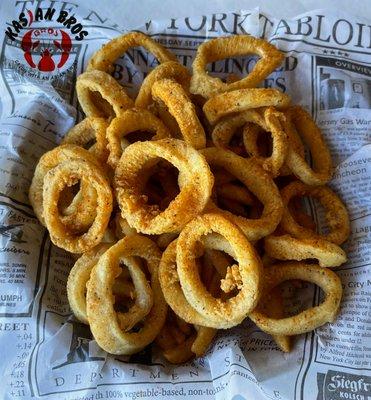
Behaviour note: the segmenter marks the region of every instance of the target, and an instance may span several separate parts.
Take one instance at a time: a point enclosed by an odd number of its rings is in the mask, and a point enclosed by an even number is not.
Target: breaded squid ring
[[[43,194],[44,178],[48,171],[54,168],[59,164],[63,162],[75,160],[85,160],[99,166],[98,160],[88,151],[76,145],[67,144],[65,145],[61,145],[44,154],[40,159],[36,167],[29,191],[29,200],[39,221],[45,226],[43,203]],[[84,207],[78,209],[71,217],[75,223],[74,225],[84,225],[86,222],[86,218],[90,219],[92,214],[94,218],[94,214],[90,208],[88,203],[94,204],[96,197],[95,191],[89,190],[88,185],[82,185],[80,191],[77,195],[78,199],[73,201],[75,208],[79,202],[79,204],[84,203]],[[65,220],[66,226],[71,226]]]
[[[350,225],[349,216],[346,207],[337,195],[329,187],[323,186],[314,187],[305,184],[299,181],[294,181],[281,190],[281,195],[284,206],[284,210],[281,222],[281,227],[288,233],[297,238],[325,239],[330,242],[340,245],[348,239],[350,232]],[[310,229],[304,227],[298,224],[292,215],[288,206],[291,199],[299,196],[309,196],[318,200],[324,207],[326,211],[325,216],[327,224],[330,230],[329,234],[317,234]]]
[[[286,159],[288,143],[287,137],[281,125],[280,118],[284,116],[272,107],[268,107],[258,112],[254,110],[249,110],[235,116],[230,117],[223,120],[216,125],[212,133],[213,142],[215,146],[227,149],[230,141],[237,128],[244,126],[248,122],[253,122],[265,130],[271,133],[273,141],[273,147],[271,156],[267,157],[263,157],[256,153],[251,153],[253,159],[274,177],[277,176]],[[247,150],[246,143],[248,140],[249,132],[244,130],[243,135],[244,143]]]
[[[229,144],[237,130],[245,125],[249,122],[253,123],[266,127],[264,117],[261,112],[252,109],[240,113],[235,115],[230,116],[223,119],[219,122],[214,127],[211,135],[214,146],[225,149],[229,149]]]
[[[241,203],[244,205],[254,205],[254,199],[250,192],[244,187],[231,183],[224,183],[226,184],[217,185],[216,188],[217,195],[225,199],[232,200],[236,202]]]
[[[270,296],[267,300],[266,304],[263,304],[264,300],[263,299],[259,305],[264,307],[263,309],[268,316],[277,319],[284,318],[284,307],[282,295],[280,288],[276,287],[270,291]],[[290,352],[291,348],[291,336],[285,335],[272,335],[272,337],[276,343],[279,348],[284,352]]]
[[[87,71],[98,70],[109,73],[113,72],[113,65],[116,60],[125,53],[128,49],[140,46],[145,48],[149,52],[153,54],[157,60],[161,63],[168,61],[176,61],[176,56],[158,43],[157,43],[148,36],[140,32],[129,32],[131,33],[126,33],[111,40],[100,49],[93,54],[87,65]]]
[[[195,355],[196,357],[200,357],[204,355],[209,347],[217,332],[217,330],[212,328],[201,326],[195,325],[195,328],[197,332],[196,336],[193,343],[192,342],[191,350]]]
[[[313,160],[314,167],[312,169],[302,154],[296,150],[294,146],[290,146],[287,156],[286,164],[297,177],[306,184],[311,185],[324,185],[331,179],[332,171],[332,162],[329,149],[320,130],[309,114],[300,106],[289,107],[289,109],[286,114],[292,123],[303,142],[309,147]],[[289,127],[286,131],[290,140],[293,141],[295,133]]]
[[[243,183],[264,205],[263,213],[259,219],[250,219],[235,215],[227,211],[220,209],[210,200],[207,210],[220,213],[240,227],[249,240],[257,240],[268,235],[275,230],[281,219],[283,211],[283,204],[278,189],[270,176],[253,160],[243,158],[230,151],[217,148],[207,148],[200,151],[205,157],[211,167],[222,167]]]
[[[272,335],[295,335],[311,331],[319,327],[328,322],[333,322],[337,316],[342,295],[342,287],[340,278],[331,270],[316,265],[299,262],[292,262],[273,265],[264,269],[265,274],[264,283],[264,293],[261,298],[265,301],[269,301],[269,295],[270,291],[284,281],[300,279],[304,281],[313,283],[321,288],[325,293],[325,299],[319,306],[311,307],[292,317],[280,318],[271,318],[267,316],[259,310],[259,306],[253,311],[249,315],[253,322],[262,330]]]
[[[207,163],[201,154],[183,141],[175,139],[162,139],[156,141],[138,142],[131,145],[124,152],[116,169],[115,176],[115,185],[118,203],[121,209],[123,218],[127,220],[129,224],[140,232],[150,234],[160,234],[180,231],[185,224],[202,212],[210,198],[213,182],[213,177]],[[148,205],[146,196],[142,193],[146,181],[145,172],[147,168],[156,164],[162,158],[173,164],[179,171],[180,192],[163,212],[157,205]]]
[[[179,139],[183,139],[183,137],[176,119],[171,115],[168,109],[164,103],[162,102],[158,102],[153,104],[153,111],[158,117],[167,127],[170,131],[173,138]]]
[[[154,340],[165,323],[167,308],[158,279],[158,269],[161,253],[153,241],[143,236],[137,235],[131,235],[122,239],[109,249],[99,260],[93,269],[87,287],[87,312],[91,330],[95,339],[100,347],[109,353],[130,355],[141,350]],[[138,332],[125,332],[121,329],[114,306],[114,298],[112,287],[115,278],[120,275],[121,271],[119,264],[121,257],[140,257],[146,261],[151,277],[151,286],[154,302],[150,312],[144,319]]]
[[[215,328],[220,328],[221,323],[212,321],[200,314],[193,308],[185,297],[181,287],[177,270],[176,256],[177,240],[174,240],[166,249],[163,253],[160,263],[159,270],[159,278],[162,290],[166,301],[169,306],[174,312],[178,316],[185,321],[190,324],[200,325]]]
[[[113,288],[113,294],[122,297],[131,297],[131,292],[137,290],[134,305],[125,313],[118,312],[117,315],[121,329],[128,330],[143,319],[149,312],[153,304],[152,292],[145,277],[138,264],[134,258],[127,258],[123,260],[133,274],[134,278],[134,285],[124,280],[119,281],[119,277],[115,282]],[[68,277],[67,284],[67,295],[70,306],[76,318],[85,324],[89,324],[86,309],[86,287],[92,269],[105,251],[109,249],[112,244],[101,244],[92,250],[83,254],[76,262],[72,268]]]
[[[143,108],[147,109],[149,107],[153,104],[152,92],[152,88],[155,82],[164,79],[172,79],[179,83],[187,93],[189,87],[190,79],[190,74],[187,68],[182,65],[176,61],[169,61],[159,65],[148,74],[142,83],[135,101],[135,107],[139,108]]]
[[[99,245],[93,249],[85,253],[76,261],[69,274],[67,282],[67,295],[70,307],[73,313],[78,320],[86,324],[89,324],[86,311],[86,284],[89,280],[91,271],[94,266],[100,257],[112,245],[104,243]]]
[[[125,110],[134,106],[134,103],[126,93],[123,87],[111,76],[104,72],[96,70],[92,70],[79,75],[76,82],[76,90],[78,99],[81,107],[87,117],[97,117],[110,118],[121,115]]]
[[[110,124],[107,130],[107,135],[109,154],[108,163],[112,168],[116,167],[123,152],[121,144],[121,139],[130,133],[138,131],[146,131],[154,133],[152,140],[162,139],[171,136],[170,132],[160,119],[159,119],[148,110],[131,108],[123,112],[120,116],[113,119]]]
[[[255,87],[280,65],[284,58],[284,55],[276,47],[264,40],[247,35],[233,35],[235,36],[223,37],[209,40],[203,43],[198,47],[195,59],[192,65],[193,71],[190,90],[194,94],[199,94],[206,98],[209,98],[222,92],[227,92],[238,89],[249,88]],[[207,64],[223,59],[246,55],[255,53],[261,57],[252,70],[245,78],[229,83],[224,83],[219,78],[209,75],[206,71]]]
[[[96,216],[97,198],[95,189],[92,187],[86,182],[81,182],[80,189],[76,195],[73,195],[72,188],[67,187],[61,194],[61,199],[59,203],[62,203],[60,208],[61,212],[61,220],[67,228],[76,233],[86,231],[93,222]],[[72,200],[63,207],[63,202],[67,198],[63,197],[71,192]]]
[[[337,245],[321,238],[305,238],[297,239],[289,235],[284,235],[278,236],[272,235],[265,238],[265,250],[268,255],[278,260],[295,260],[299,261],[307,259],[317,259],[320,266],[323,267],[335,267],[339,266],[347,261],[346,253]]]
[[[163,79],[154,83],[152,87],[152,97],[157,101],[162,101],[167,107],[170,113],[176,120],[178,124],[184,140],[190,145],[196,149],[203,149],[206,145],[206,137],[203,127],[198,118],[194,105],[181,85],[181,84],[171,79]]]
[[[60,163],[54,168],[49,170],[45,176],[43,190],[43,213],[46,227],[48,228],[52,242],[56,245],[72,253],[82,253],[91,249],[100,243],[105,233],[110,217],[112,209],[112,194],[111,189],[106,177],[96,165],[86,160],[73,160]],[[97,197],[97,207],[95,219],[86,233],[78,234],[73,233],[66,227],[61,218],[58,208],[58,200],[63,189],[67,186],[71,186],[77,183],[79,179],[95,189]]]
[[[255,250],[238,227],[219,214],[205,214],[194,219],[184,227],[177,241],[177,270],[184,296],[194,309],[206,319],[224,328],[238,325],[255,307],[259,300],[261,272],[262,267],[260,259]],[[212,233],[216,233],[222,236],[227,245],[224,249],[237,261],[235,266],[239,277],[237,285],[239,290],[236,295],[225,300],[213,296],[206,288],[201,281],[196,260],[198,256],[198,247],[204,236]],[[210,242],[206,245],[210,247]]]
[[[95,142],[87,149],[100,161],[106,163],[108,155],[106,133],[108,126],[107,121],[103,118],[96,118],[92,117],[90,118],[86,118],[69,130],[63,139],[61,144],[74,144],[86,148],[91,142]]]
[[[286,94],[276,89],[255,88],[251,89],[241,89],[219,94],[209,99],[203,106],[203,110],[207,119],[212,126],[221,118],[233,113],[243,112],[249,109],[272,106],[281,109],[286,108],[290,103],[290,97]]]

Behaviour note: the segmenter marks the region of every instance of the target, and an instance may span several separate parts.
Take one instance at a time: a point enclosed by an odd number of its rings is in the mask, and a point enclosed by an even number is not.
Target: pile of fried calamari
[[[68,132],[61,145],[43,155],[36,168],[29,195],[35,212],[41,223],[46,226],[55,245],[79,256],[69,275],[67,286],[68,298],[76,318],[89,325],[96,342],[109,353],[129,355],[140,351],[153,342],[169,362],[180,363],[205,353],[218,329],[232,328],[249,317],[261,330],[271,335],[283,351],[290,351],[290,336],[305,333],[335,319],[340,305],[342,290],[340,279],[332,269],[346,262],[346,253],[339,247],[349,236],[349,218],[344,204],[328,185],[332,170],[330,152],[319,129],[304,108],[291,105],[289,96],[276,89],[256,87],[283,61],[283,54],[264,40],[242,35],[213,39],[200,45],[192,66],[192,74],[167,50],[142,33],[129,33],[111,41],[93,55],[85,72],[77,78],[77,96],[86,118]],[[141,45],[160,62],[145,78],[135,99],[129,97],[122,86],[112,77],[113,63],[129,49]],[[206,65],[218,60],[256,53],[260,57],[251,73],[241,80],[229,75],[225,81],[207,74]],[[283,293],[288,284],[294,285],[298,294],[303,281],[317,285],[324,291],[321,304],[288,316]],[[319,224],[305,211],[308,198],[320,202],[325,211],[326,229],[321,231]],[[306,162],[305,153],[311,154],[312,164]]]

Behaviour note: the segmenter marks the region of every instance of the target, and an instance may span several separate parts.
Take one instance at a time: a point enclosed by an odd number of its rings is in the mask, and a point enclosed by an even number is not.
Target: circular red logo
[[[72,42],[69,34],[62,29],[46,28],[40,28],[36,29],[30,29],[23,37],[21,43],[21,47],[24,53],[25,60],[30,67],[37,69],[42,72],[51,72],[64,66],[69,58],[72,46]]]

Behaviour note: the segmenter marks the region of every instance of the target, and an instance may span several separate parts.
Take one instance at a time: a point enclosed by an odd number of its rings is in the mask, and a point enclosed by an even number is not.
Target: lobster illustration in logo
[[[58,30],[51,28],[43,29],[31,29],[24,35],[21,43],[21,47],[24,52],[24,57],[28,65],[32,68],[36,68],[42,72],[50,72],[55,70],[55,68],[61,68],[68,60],[72,46],[72,43],[69,35],[64,30],[59,30],[61,37],[60,41],[55,39],[51,40],[50,38],[59,36]],[[34,55],[38,53],[41,57],[37,63],[34,60]],[[38,38],[43,34],[47,34],[49,39],[45,40]],[[56,64],[55,58],[60,54],[59,62]],[[40,53],[37,52],[40,47]]]

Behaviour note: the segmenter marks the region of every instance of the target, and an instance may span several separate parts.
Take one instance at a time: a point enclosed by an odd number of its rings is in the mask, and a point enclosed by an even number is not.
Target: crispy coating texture
[[[114,62],[128,50],[131,48],[140,46],[145,48],[149,52],[153,54],[157,60],[161,63],[169,61],[175,61],[176,59],[175,55],[146,35],[140,32],[130,32],[117,37],[106,44],[92,56],[88,63],[87,71],[98,70],[109,73],[113,72]]]
[[[63,139],[61,144],[74,144],[86,148],[92,141],[93,143],[88,149],[100,162],[105,163],[107,160],[108,155],[107,144],[106,131],[108,127],[108,122],[103,118],[92,117],[90,118],[86,118],[69,130],[69,131]]]
[[[192,65],[193,72],[190,89],[192,94],[199,94],[206,98],[209,98],[223,92],[228,92],[234,90],[255,87],[280,65],[283,60],[284,56],[277,48],[264,40],[247,35],[234,35],[210,40],[203,43],[198,47],[195,59]],[[234,81],[225,83],[218,78],[209,75],[206,70],[207,64],[226,58],[248,55],[251,54],[256,54],[261,57],[252,70],[247,76],[240,80],[231,79]]]
[[[261,262],[253,247],[239,229],[227,219],[218,214],[205,214],[196,218],[184,227],[177,241],[177,270],[181,286],[185,297],[195,310],[209,320],[219,323],[221,327],[232,327],[241,322],[256,305],[259,299],[259,294],[261,271]],[[242,282],[240,291],[234,296],[227,299],[215,298],[205,287],[200,279],[196,261],[197,255],[197,247],[204,236],[213,233],[217,234],[223,237],[207,243],[208,247],[214,248],[223,240],[223,249],[228,250],[228,254],[234,258],[238,264],[239,273]]]
[[[324,185],[331,179],[332,171],[332,162],[329,149],[319,128],[308,113],[301,106],[293,106],[287,111],[286,115],[291,121],[293,127],[287,126],[286,132],[288,135],[291,143],[295,143],[295,136],[299,135],[302,140],[310,149],[313,160],[313,169],[309,166],[303,154],[293,145],[290,146],[287,156],[286,163],[288,167],[300,180],[308,185]]]
[[[219,122],[214,128],[212,135],[213,142],[216,147],[227,148],[230,141],[233,135],[238,128],[245,126],[249,122],[257,125],[266,131],[271,133],[273,141],[273,145],[272,154],[268,157],[261,157],[257,151],[250,152],[253,159],[274,177],[278,175],[285,161],[288,149],[288,141],[287,136],[282,126],[281,119],[285,116],[272,107],[268,107],[259,111],[251,110],[246,111],[231,117],[228,117]],[[250,134],[253,133],[252,138],[256,144],[257,138],[256,131],[247,130],[243,130],[243,139],[247,152],[251,148],[250,143]]]
[[[135,101],[135,107],[139,108],[143,108],[147,109],[153,105],[152,90],[153,85],[158,81],[164,79],[171,79],[176,81],[182,86],[186,93],[190,92],[189,91],[190,78],[191,78],[189,71],[184,66],[179,63],[175,61],[169,61],[159,65],[148,74],[143,81]]]
[[[272,235],[265,238],[265,250],[268,255],[278,260],[295,260],[299,261],[309,259],[317,259],[320,266],[323,267],[335,267],[339,266],[347,261],[346,253],[339,246],[324,239],[318,238],[304,238],[298,239],[288,235],[276,236]]]
[[[189,324],[193,324],[216,328],[220,328],[220,323],[210,320],[195,310],[185,297],[180,284],[179,276],[177,270],[176,254],[177,248],[177,242],[176,240],[169,244],[169,245],[163,253],[159,268],[159,277],[162,290],[167,303],[174,312],[177,315]]]
[[[45,226],[43,193],[44,179],[47,173],[61,163],[74,160],[85,160],[98,166],[98,160],[88,151],[76,145],[66,144],[57,147],[44,154],[40,159],[36,167],[29,191],[29,200],[39,221]],[[94,207],[96,199],[96,193],[82,183],[80,191],[73,202],[70,212],[66,212],[66,218],[63,219],[64,223],[70,228],[85,226],[90,224],[95,216],[92,207]]]
[[[281,220],[283,211],[283,206],[278,189],[270,176],[253,160],[243,158],[230,151],[217,148],[208,148],[201,151],[204,156],[211,167],[218,166],[224,168],[236,178],[242,182],[246,187],[250,191],[263,203],[264,208],[261,217],[257,219],[251,219],[235,215],[219,208],[210,200],[208,205],[208,209],[221,214],[237,225],[243,232],[249,240],[257,240],[273,232]]]
[[[106,177],[96,165],[86,160],[73,160],[60,163],[54,168],[49,170],[44,178],[43,195],[43,203],[45,224],[49,231],[52,242],[59,247],[71,252],[80,254],[93,248],[101,242],[105,233],[110,217],[112,209],[112,192],[108,181]],[[62,220],[58,209],[58,205],[60,194],[65,187],[75,185],[79,180],[83,181],[87,185],[89,184],[95,190],[97,197],[97,206],[95,219],[86,232],[79,234],[75,233],[66,227]]]
[[[97,70],[91,70],[78,76],[76,83],[76,90],[78,99],[81,107],[87,117],[95,117],[112,118],[116,116],[120,116],[125,110],[134,106],[134,102],[125,92],[122,86],[111,76],[107,73]]]
[[[86,310],[86,285],[90,277],[90,274],[92,269],[100,257],[110,246],[109,244],[100,244],[95,248],[85,253],[76,261],[69,274],[67,282],[67,295],[70,306],[76,318],[80,321],[86,324],[89,324]]]
[[[264,293],[263,298],[267,301],[265,296],[269,297],[272,289],[281,283],[289,280],[298,279],[316,284],[325,292],[325,299],[320,305],[309,308],[292,317],[280,318],[269,317],[259,310],[259,306],[252,312],[248,315],[259,328],[268,333],[274,335],[287,335],[291,336],[311,331],[328,322],[333,322],[338,314],[342,293],[342,287],[340,278],[331,270],[314,265],[297,262],[277,264],[265,268],[264,287]]]
[[[260,329],[271,335],[281,350],[287,353],[291,348],[291,336],[307,332],[334,320],[338,311],[342,292],[340,279],[331,269],[346,262],[346,253],[338,246],[349,237],[350,225],[346,208],[336,194],[324,185],[331,179],[332,165],[330,153],[320,130],[309,114],[300,106],[292,106],[289,95],[273,88],[263,88],[262,81],[279,66],[285,56],[265,40],[246,35],[237,35],[209,40],[199,46],[192,68],[192,75],[171,52],[142,32],[130,32],[113,39],[94,54],[76,83],[77,98],[86,117],[68,132],[61,145],[43,155],[36,168],[29,192],[30,201],[39,220],[48,230],[53,244],[72,253],[81,254],[70,272],[67,283],[67,295],[71,308],[77,319],[89,326],[96,341],[102,349],[113,354],[130,355],[155,342],[166,361],[174,364],[185,363],[207,352],[218,329],[230,329],[250,317]],[[113,76],[115,61],[133,47],[142,47],[157,59],[158,65],[147,74],[134,101],[126,93],[124,88]],[[326,293],[322,304],[289,317],[284,305],[282,281],[311,281]],[[241,79],[232,73],[224,81],[208,73],[207,65],[216,61],[251,54],[259,57],[251,71]],[[303,196],[313,197],[324,206],[328,228],[325,235],[316,233],[316,222],[305,212]],[[313,163],[305,161],[309,150]]]
[[[287,94],[283,93],[276,89],[252,88],[254,89],[240,89],[229,92],[219,94],[209,99],[203,106],[203,111],[210,124],[213,125],[220,119],[233,113],[239,113],[250,109],[273,106],[279,109],[283,109],[289,106],[290,102],[290,98]]]
[[[171,136],[170,132],[163,122],[150,112],[150,111],[142,109],[131,108],[122,113],[119,117],[114,118],[111,122],[107,130],[107,137],[109,153],[108,163],[113,169],[117,166],[123,151],[121,142],[124,137],[130,133],[138,131],[152,132],[153,134],[152,140],[162,139]]]
[[[158,266],[161,254],[154,242],[144,236],[132,235],[122,239],[109,249],[98,261],[91,273],[87,288],[87,313],[92,333],[99,346],[108,352],[114,354],[123,354],[130,355],[141,350],[155,339],[165,323],[167,308],[160,286],[158,278]],[[151,278],[150,284],[153,295],[153,305],[148,315],[143,320],[139,331],[124,331],[121,327],[114,306],[115,298],[112,290],[114,279],[122,273],[119,264],[121,257],[136,257],[145,258]]]
[[[181,85],[177,82],[171,79],[164,79],[155,82],[152,87],[152,96],[157,101],[162,101],[166,106],[171,115],[175,118],[180,130],[183,140],[196,149],[203,149],[206,145],[206,136],[202,125],[198,119],[194,104],[193,104]]]
[[[340,245],[348,239],[350,232],[350,225],[349,216],[346,207],[338,196],[328,186],[320,186],[316,187],[310,186],[298,181],[294,181],[281,190],[281,196],[285,207],[284,208],[282,219],[280,224],[284,231],[297,238],[309,238],[325,239],[330,242]],[[330,232],[326,234],[317,234],[310,229],[304,227],[298,224],[292,215],[288,206],[291,199],[295,197],[301,197],[308,196],[316,199],[325,207],[325,216]]]
[[[138,142],[131,145],[124,152],[116,169],[115,176],[115,186],[117,198],[123,217],[127,219],[130,225],[140,232],[150,234],[158,234],[179,232],[187,222],[202,212],[210,198],[213,182],[213,178],[208,165],[202,155],[184,142],[176,139],[163,139],[158,141]],[[179,170],[180,192],[163,212],[157,205],[147,205],[147,198],[141,193],[146,181],[143,176],[141,179],[141,172],[147,168],[156,164],[160,158],[167,160]]]

